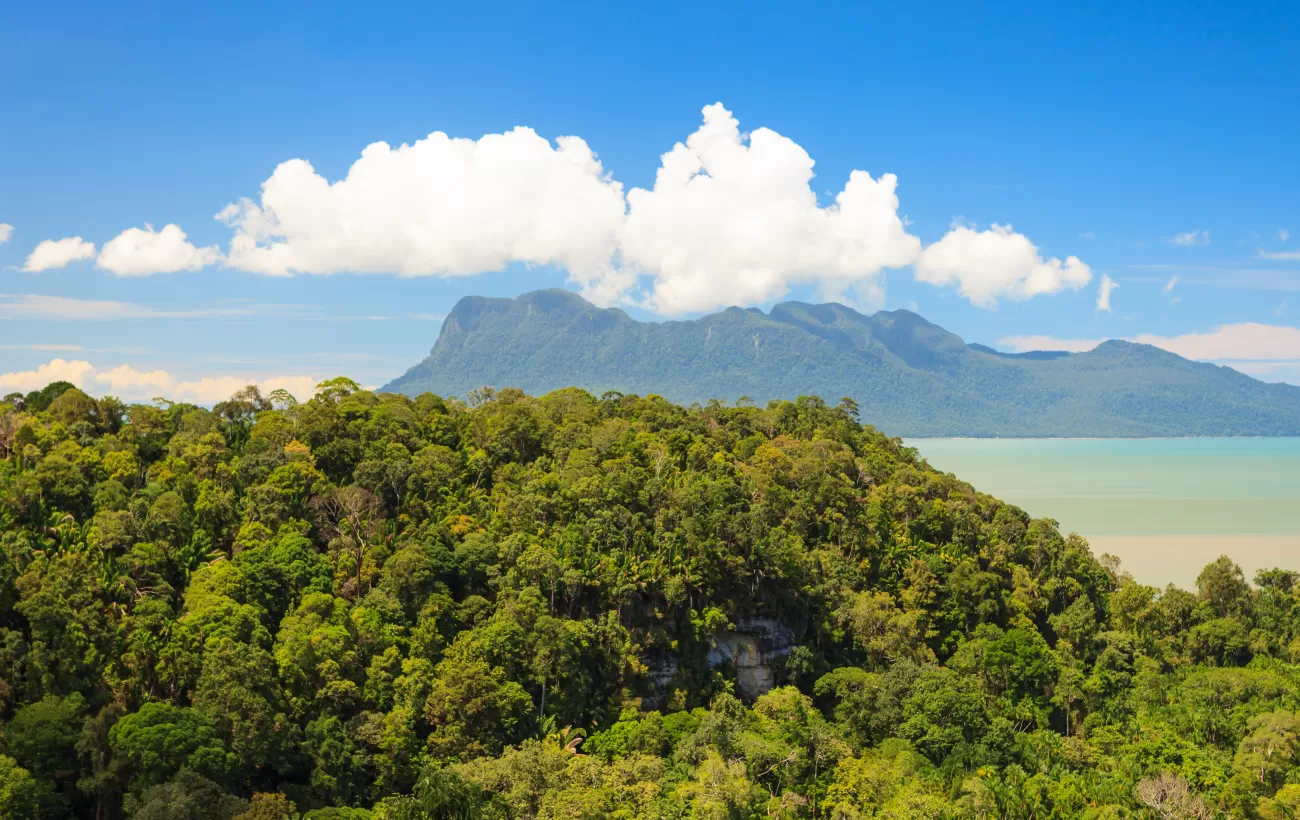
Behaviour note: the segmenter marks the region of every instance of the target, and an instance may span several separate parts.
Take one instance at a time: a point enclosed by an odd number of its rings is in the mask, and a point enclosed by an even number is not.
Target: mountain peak
[[[506,316],[511,316],[520,321],[533,317],[547,317],[549,322],[565,324],[584,319],[589,330],[593,328],[604,329],[622,322],[633,321],[622,310],[615,308],[599,308],[578,294],[564,289],[553,288],[526,292],[514,298],[467,296],[457,302],[444,321],[440,338],[476,332],[486,322],[495,322]]]
[[[529,292],[514,299],[466,297],[450,312],[430,356],[384,389],[415,394],[423,391],[463,396],[478,386],[517,387],[535,395],[574,385],[592,392],[655,393],[682,404],[748,396],[759,402],[814,394],[831,401],[847,395],[859,403],[863,418],[893,436],[1075,436],[1300,435],[1300,387],[1264,384],[1233,370],[1192,362],[1149,345],[1110,341],[1087,353],[1002,354],[980,345],[967,345],[959,336],[909,310],[881,311],[869,317],[843,305],[782,302],[765,315],[755,308],[733,308],[692,320],[641,322],[614,308],[598,308],[576,293],[559,289]]]

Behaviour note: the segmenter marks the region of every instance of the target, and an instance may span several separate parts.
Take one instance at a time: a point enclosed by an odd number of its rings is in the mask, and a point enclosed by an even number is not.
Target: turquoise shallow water
[[[1057,519],[1063,529],[1089,536],[1130,535],[1300,535],[1300,438],[1238,439],[909,439],[934,468],[951,472],[981,490],[1022,507],[1032,515]]]
[[[980,490],[1020,506],[1032,515],[1056,519],[1064,532],[1077,532],[1087,537],[1096,555],[1106,551],[1120,558],[1124,568],[1144,583],[1192,588],[1201,568],[1219,555],[1229,555],[1251,579],[1259,568],[1281,567],[1300,570],[1300,438],[1276,439],[1154,439],[1136,440],[1042,439],[920,439],[907,441],[936,469],[954,473]]]

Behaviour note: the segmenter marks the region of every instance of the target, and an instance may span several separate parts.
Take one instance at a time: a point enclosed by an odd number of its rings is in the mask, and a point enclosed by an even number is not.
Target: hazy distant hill
[[[972,344],[909,311],[883,311],[869,317],[838,304],[781,303],[766,314],[756,309],[731,308],[693,321],[636,322],[619,309],[600,309],[567,290],[544,290],[509,299],[466,297],[449,313],[429,357],[382,389],[389,391],[463,396],[478,386],[519,387],[533,395],[572,385],[594,392],[657,393],[681,403],[748,396],[758,402],[813,393],[833,404],[846,395],[859,402],[862,418],[894,436],[1099,436],[1300,435],[1300,387],[1262,383],[1229,368],[1193,362],[1152,346],[1110,340],[1089,353],[1003,353]]]

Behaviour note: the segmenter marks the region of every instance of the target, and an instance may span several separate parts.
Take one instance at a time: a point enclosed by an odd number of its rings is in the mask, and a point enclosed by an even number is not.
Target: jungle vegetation
[[[972,343],[908,310],[881,311],[868,316],[841,304],[780,303],[767,312],[736,307],[688,321],[642,322],[615,308],[600,309],[573,292],[554,289],[525,293],[516,298],[463,297],[448,314],[428,357],[382,389],[414,396],[424,392],[463,396],[480,385],[515,386],[535,395],[574,385],[592,392],[656,393],[683,404],[718,398],[731,403],[747,395],[759,403],[806,394],[851,397],[874,427],[894,437],[1057,437],[1300,436],[1300,386],[1264,383],[1228,367],[1192,361],[1151,345],[1112,340],[1080,354],[1043,351],[1010,354]]]
[[[1263,571],[1250,583],[1226,557],[1204,568],[1195,590],[1142,586],[1076,536],[930,468],[912,449],[860,422],[853,400],[831,405],[815,397],[683,407],[656,396],[475,389],[464,399],[368,392],[343,377],[323,383],[310,401],[248,388],[210,409],[160,400],[130,406],[61,383],[0,401],[0,817],[158,820],[254,818],[662,818],[1291,818],[1300,815],[1300,596],[1293,570]],[[757,618],[781,625],[796,641],[770,660],[771,690],[742,693],[732,663],[710,663],[710,649]]]

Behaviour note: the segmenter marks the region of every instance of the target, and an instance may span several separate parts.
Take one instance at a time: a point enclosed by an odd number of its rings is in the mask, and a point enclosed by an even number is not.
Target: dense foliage
[[[878,429],[895,436],[1111,437],[1140,436],[1300,436],[1300,386],[1262,383],[1230,368],[1193,362],[1152,346],[1112,340],[1087,353],[1003,354],[972,344],[906,310],[882,311],[869,317],[839,304],[782,303],[766,314],[754,308],[735,308],[689,321],[637,322],[618,309],[598,309],[572,292],[550,290],[522,294],[518,299],[463,298],[448,315],[429,357],[383,389],[413,395],[424,392],[461,395],[480,385],[517,386],[534,395],[573,385],[592,391],[654,392],[681,403],[750,396],[758,402],[804,394],[852,397]]]
[[[1142,586],[1091,555],[1085,543],[928,467],[913,451],[859,423],[851,400],[832,408],[819,400],[682,408],[657,397],[475,390],[468,401],[371,393],[336,378],[305,403],[248,389],[214,408],[96,400],[63,383],[0,404],[0,816],[52,818],[688,818],[1285,818],[1300,812],[1300,611],[1294,572],[1263,572],[1252,588],[1227,558],[1205,568],[1196,593]],[[718,655],[759,625],[793,639],[763,655],[763,693],[741,687],[740,658]]]

